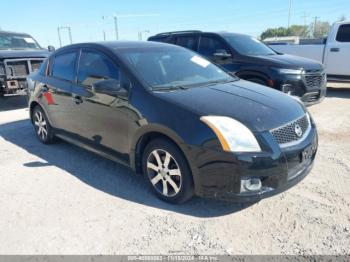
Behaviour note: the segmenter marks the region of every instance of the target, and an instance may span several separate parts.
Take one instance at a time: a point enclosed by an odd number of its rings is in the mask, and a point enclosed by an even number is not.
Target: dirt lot
[[[246,206],[197,198],[182,206],[174,206],[163,203],[153,196],[143,180],[124,167],[64,142],[51,146],[46,146],[39,143],[28,120],[24,97],[8,97],[0,102],[0,254],[182,254],[186,253],[219,254],[350,254],[350,89],[330,90],[324,102],[310,108],[319,130],[319,151],[314,168],[310,175],[298,185],[284,193],[250,206]]]

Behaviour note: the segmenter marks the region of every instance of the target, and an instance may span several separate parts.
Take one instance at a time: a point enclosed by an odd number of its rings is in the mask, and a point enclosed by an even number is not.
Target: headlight
[[[255,137],[251,131],[244,125],[238,121],[229,117],[221,116],[204,116],[199,119],[207,124],[214,132],[217,136],[221,144],[224,151],[233,152],[260,152],[261,149]]]
[[[299,69],[289,69],[279,68],[274,69],[279,73],[282,74],[297,75],[299,75],[303,73],[303,70]]]

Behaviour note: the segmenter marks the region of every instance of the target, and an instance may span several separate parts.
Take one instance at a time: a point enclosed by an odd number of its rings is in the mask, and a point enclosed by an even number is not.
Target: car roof
[[[165,43],[156,42],[142,41],[105,41],[101,42],[90,42],[68,45],[58,49],[55,53],[56,53],[74,48],[95,48],[99,49],[100,48],[104,48],[109,50],[113,52],[117,52],[118,50],[125,49],[134,49],[155,48],[171,48],[169,49],[177,48],[181,48],[181,47]]]
[[[21,36],[28,36],[32,37],[28,34],[26,33],[15,32],[9,31],[4,31],[0,30],[0,35],[6,35]]]
[[[242,36],[249,36],[245,34],[244,34],[229,32],[225,31],[213,32],[204,31],[194,30],[188,30],[184,31],[176,31],[160,33],[150,37],[150,39],[157,38],[161,38],[178,35],[183,35],[202,34],[215,34],[223,37],[228,36],[237,36],[235,37]]]

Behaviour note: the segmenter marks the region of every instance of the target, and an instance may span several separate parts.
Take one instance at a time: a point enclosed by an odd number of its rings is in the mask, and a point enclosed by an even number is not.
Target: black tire
[[[55,140],[53,129],[50,124],[46,115],[42,108],[39,106],[35,106],[32,112],[31,118],[34,129],[37,136],[40,141],[45,144],[52,144]]]
[[[184,203],[192,198],[194,194],[193,177],[186,159],[183,154],[175,144],[166,139],[154,139],[145,148],[142,158],[142,166],[143,172],[153,191],[157,197],[164,201],[174,204]],[[158,161],[154,154],[159,156],[162,166],[157,165]],[[166,157],[168,156],[166,153],[170,155],[169,160],[167,165]],[[159,166],[162,170],[155,171]],[[166,187],[166,194],[164,194],[164,187]],[[155,165],[149,168],[153,162]]]
[[[256,83],[261,85],[268,86],[267,82],[263,79],[261,78],[257,78],[253,77],[255,78],[248,78],[245,80]]]

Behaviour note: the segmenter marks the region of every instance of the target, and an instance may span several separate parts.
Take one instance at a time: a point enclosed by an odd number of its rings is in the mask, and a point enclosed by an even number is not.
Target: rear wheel
[[[54,142],[54,135],[53,130],[48,120],[46,115],[40,106],[36,106],[33,110],[32,117],[32,122],[37,136],[42,143],[46,144],[50,144]]]
[[[187,163],[186,159],[176,145],[165,139],[157,139],[150,142],[146,147],[143,156],[142,167],[143,165],[143,171],[146,176],[149,183],[156,195],[161,199],[167,202],[174,203],[182,203],[192,198],[194,193],[192,175]]]

